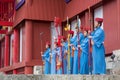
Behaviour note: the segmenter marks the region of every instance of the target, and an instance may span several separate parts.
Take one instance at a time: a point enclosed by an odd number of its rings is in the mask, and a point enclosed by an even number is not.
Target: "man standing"
[[[44,74],[50,74],[50,65],[51,67],[50,60],[50,51],[51,53],[50,46],[51,46],[49,42],[46,42],[46,49],[43,55],[42,56],[42,52],[41,51],[42,59],[43,60],[45,64],[44,65]],[[48,66],[49,66],[49,67],[48,68]]]
[[[93,64],[93,74],[105,74],[106,73],[106,69],[105,56],[105,50],[103,42],[104,42],[105,36],[104,31],[101,27],[103,20],[102,18],[96,18],[95,21],[95,26],[94,24],[95,31],[94,29],[94,34],[93,34],[90,36],[88,37],[91,38],[92,50]]]

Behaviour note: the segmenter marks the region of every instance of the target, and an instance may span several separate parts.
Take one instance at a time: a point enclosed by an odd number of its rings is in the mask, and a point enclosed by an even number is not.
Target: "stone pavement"
[[[120,75],[31,75],[33,74],[29,75],[5,75],[1,73],[0,74],[0,80],[120,80]]]

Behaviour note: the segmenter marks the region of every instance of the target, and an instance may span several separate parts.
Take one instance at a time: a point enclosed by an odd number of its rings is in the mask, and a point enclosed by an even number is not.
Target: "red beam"
[[[7,30],[0,30],[0,34],[6,34],[7,32]]]
[[[0,2],[14,2],[14,0],[0,0]]]
[[[3,26],[10,26],[8,27],[13,26],[13,22],[4,21],[0,21],[0,25]]]

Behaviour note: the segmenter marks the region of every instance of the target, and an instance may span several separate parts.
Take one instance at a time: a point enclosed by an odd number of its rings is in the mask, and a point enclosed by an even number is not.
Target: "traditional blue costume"
[[[57,73],[56,66],[56,59],[57,55],[59,52],[59,48],[54,48],[56,49],[53,49],[51,56],[51,74],[56,74]]]
[[[89,39],[86,37],[84,37],[83,42],[82,40],[81,47],[80,45],[82,52],[81,50],[80,63],[80,74],[89,74],[89,69],[88,62],[89,48]]]
[[[82,33],[80,31],[79,36],[79,40],[78,40],[78,36],[76,35],[74,39],[73,46],[75,47],[74,56],[73,69],[73,74],[78,74],[79,71],[78,70],[79,66],[78,68],[78,41],[80,42],[80,45],[84,37]]]
[[[99,26],[98,29],[97,27],[93,35],[92,36],[92,40],[94,43],[93,47],[92,45],[92,50],[93,64],[93,74],[105,74],[106,73],[106,69],[105,56],[105,49],[103,44],[105,37],[105,35],[103,29],[102,30]]]
[[[43,60],[45,65],[44,66],[44,74],[50,74],[50,50],[51,52],[50,48],[47,48],[43,55],[42,54],[42,58]],[[49,67],[48,68],[48,66],[49,66]]]
[[[57,52],[56,50],[57,55],[57,59],[59,59],[55,61],[58,61],[56,65],[57,70],[57,74],[62,74],[62,58],[61,51],[61,47],[57,47]]]
[[[62,53],[63,57],[62,55],[63,65],[63,70],[64,72],[62,73],[67,74],[67,55],[65,51],[66,51],[68,46],[67,47],[68,43],[67,42],[63,42],[62,51]]]

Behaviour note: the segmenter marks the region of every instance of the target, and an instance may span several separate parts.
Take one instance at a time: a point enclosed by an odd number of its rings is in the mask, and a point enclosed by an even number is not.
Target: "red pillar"
[[[32,39],[32,21],[27,20],[25,23],[25,62],[30,62],[32,59],[32,42],[33,44]],[[31,66],[26,66],[25,69],[25,74],[32,74],[33,72],[33,70]]]
[[[1,63],[2,60],[1,55],[1,42],[0,45],[0,69],[2,64]]]
[[[19,62],[19,32],[16,28],[14,31],[14,46],[13,59],[13,66],[14,64]],[[13,70],[13,74],[17,74],[17,71],[15,70]]]
[[[5,37],[5,50],[4,61],[4,65],[5,67],[9,65],[9,36],[7,34]]]
[[[86,27],[89,26],[89,22],[90,24],[89,19],[89,12],[86,11],[85,14],[85,25]]]

